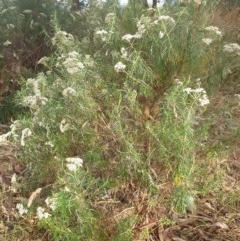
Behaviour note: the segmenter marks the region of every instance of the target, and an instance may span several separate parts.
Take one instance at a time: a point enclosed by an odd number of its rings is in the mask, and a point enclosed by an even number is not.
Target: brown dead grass
[[[235,41],[240,41],[239,37],[240,31],[239,27],[240,25],[240,7],[236,7],[236,8],[223,9],[221,8],[214,12],[211,17],[211,21],[212,25],[217,26],[222,30],[225,36],[227,36],[227,40],[237,42]]]

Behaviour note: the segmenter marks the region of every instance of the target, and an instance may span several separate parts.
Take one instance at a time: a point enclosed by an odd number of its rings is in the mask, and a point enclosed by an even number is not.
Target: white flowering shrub
[[[51,56],[42,57],[37,63],[46,68],[34,78],[29,78],[19,94],[23,106],[29,109],[28,115],[21,120],[16,132],[11,129],[11,134],[2,136],[0,140],[5,141],[12,137],[22,147],[19,155],[27,166],[27,170],[25,187],[34,189],[50,184],[58,205],[52,205],[49,199],[35,210],[40,224],[50,232],[54,240],[100,240],[96,233],[101,233],[96,227],[99,221],[92,210],[100,192],[108,188],[108,183],[118,185],[122,182],[129,182],[159,194],[159,187],[162,182],[170,182],[172,186],[172,203],[174,209],[184,214],[188,210],[194,211],[196,198],[193,193],[195,189],[193,175],[197,168],[195,160],[199,137],[196,133],[197,126],[202,124],[199,120],[211,100],[204,81],[212,76],[221,75],[221,51],[232,53],[230,49],[237,49],[236,45],[221,46],[223,33],[216,26],[209,26],[201,20],[203,11],[207,11],[207,5],[193,13],[192,5],[181,10],[177,7],[171,11],[167,9],[143,9],[136,11],[132,7],[120,10],[113,4],[107,3],[91,15],[86,14],[91,21],[95,18],[95,22],[90,23],[90,34],[79,40],[73,35],[55,26],[56,34],[50,41],[56,52]],[[215,58],[220,59],[213,64]],[[27,213],[21,209],[22,215]]]

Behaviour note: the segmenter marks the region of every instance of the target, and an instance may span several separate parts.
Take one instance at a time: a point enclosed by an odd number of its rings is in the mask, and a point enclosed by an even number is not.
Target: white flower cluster
[[[213,34],[210,36],[213,38],[209,38],[207,37],[202,39],[202,42],[207,45],[213,44],[211,43],[215,40],[213,39],[216,39],[216,36],[221,38],[222,36],[222,32],[217,28],[219,27],[213,26],[208,26],[207,28],[206,26],[204,30]]]
[[[22,12],[24,13],[32,13],[32,10],[28,9],[27,9]]]
[[[154,23],[156,24],[160,22],[163,22],[167,24],[174,25],[175,25],[175,20],[171,17],[167,15],[163,15],[159,16],[159,18],[157,20],[156,19]]]
[[[117,62],[119,63],[115,64],[114,68],[117,73],[122,72],[125,70],[126,66],[127,65],[125,65],[121,62]]]
[[[67,123],[66,119],[63,119],[61,122],[59,127],[61,132],[63,133],[68,130],[70,129],[70,125],[71,124]]]
[[[83,68],[84,70],[84,64],[80,61],[79,60],[80,56],[77,52],[73,51],[75,52],[70,52],[68,55],[68,56],[63,63],[63,64],[66,69],[68,73],[73,74],[78,72],[82,70]]]
[[[38,207],[37,210],[36,215],[39,220],[43,219],[44,217],[46,219],[50,217],[52,215],[50,214],[47,212],[46,212],[44,208],[40,207]]]
[[[77,92],[75,91],[77,90],[72,89],[74,88],[68,87],[62,91],[62,94],[64,97],[75,96]]]
[[[17,209],[19,214],[22,216],[23,214],[27,214],[28,212],[29,211],[25,208],[24,208],[23,204],[19,203],[16,204],[16,209]]]
[[[230,44],[225,44],[223,48],[223,51],[229,53],[237,53],[235,54],[240,55],[240,45],[236,43],[228,43]]]
[[[4,134],[0,135],[0,143],[3,144],[7,144],[8,140],[10,137],[17,138],[18,138],[19,134],[18,136],[17,131],[20,127],[20,122],[19,120],[15,120],[13,123],[13,124],[10,125],[10,129],[11,129],[10,131]]]
[[[202,41],[204,43],[207,45],[210,45],[213,41],[213,39],[209,38],[203,38]]]
[[[23,104],[30,107],[30,108],[35,109],[36,109],[38,105],[45,105],[47,103],[48,99],[42,96],[37,94],[38,95],[29,96],[25,97],[23,101]]]
[[[196,94],[197,96],[198,102],[199,100],[199,105],[202,106],[208,105],[210,102],[207,95],[205,90],[202,88],[193,89],[189,87],[182,90],[189,95],[190,94]]]
[[[64,31],[58,31],[52,39],[52,40],[53,45],[63,44],[64,45],[69,45],[73,43],[74,39],[72,35]]]
[[[39,75],[37,79],[35,79],[31,78],[27,79],[26,85],[28,86],[32,86],[32,87],[34,94],[39,95],[41,95],[41,91],[39,86],[39,82],[41,81],[43,76],[41,76]]]
[[[160,31],[159,34],[159,38],[162,39],[165,35],[166,34],[162,31]]]
[[[146,31],[146,28],[150,26],[152,22],[151,18],[147,17],[143,16],[145,17],[141,17],[141,19],[137,22],[136,26],[137,24],[137,28],[138,30],[136,34],[136,35],[140,37],[139,38],[143,36],[143,35]]]
[[[50,147],[53,148],[54,146],[54,144],[50,141],[46,142],[45,141],[45,145]]]
[[[36,79],[31,78],[27,79],[27,83],[26,84],[27,86],[31,86],[33,91],[34,95],[31,95],[24,98],[23,103],[24,105],[28,106],[33,109],[36,109],[40,103],[40,105],[45,105],[48,100],[47,98],[43,97],[41,93],[40,84],[43,85],[45,81],[45,75],[43,74],[39,74]]]
[[[8,138],[12,137],[16,140],[19,140],[19,135],[18,133],[20,128],[21,130],[21,125],[19,120],[17,120],[13,122],[14,123],[10,125],[10,131],[4,134],[0,135],[0,143],[7,143],[8,139]],[[21,146],[25,146],[25,139],[33,134],[29,128],[26,128],[21,131],[21,135],[20,142]]]
[[[66,166],[69,171],[74,172],[76,171],[83,166],[83,160],[81,158],[77,157],[69,157],[67,158],[66,159],[67,163]]]
[[[168,24],[166,25],[174,26],[176,22],[175,21],[173,18],[167,15],[162,15],[158,17],[159,18],[154,20],[154,19],[148,16],[142,16],[140,20],[136,23],[138,31],[134,34],[127,34],[122,37],[122,40],[129,42],[133,39],[140,39],[146,31],[148,29],[156,25],[158,25],[161,23],[165,25]],[[160,40],[161,39],[165,36],[165,32],[161,31],[159,33]]]
[[[114,13],[108,13],[105,18],[105,22],[108,23],[110,23],[114,21],[115,15]]]
[[[57,199],[55,198],[51,198],[49,197],[45,199],[45,204],[46,202],[47,207],[54,211],[56,209],[57,205]]]
[[[222,37],[222,32],[217,28],[219,27],[213,26],[209,26],[205,28],[205,30],[213,33],[217,35],[218,36]]]
[[[36,217],[40,220],[44,218],[45,219],[49,218],[52,215],[44,210],[46,209],[42,207],[37,207],[36,212]],[[49,198],[49,197],[45,199],[45,202],[47,206],[47,208],[51,209],[53,212],[56,209],[57,205],[57,199],[55,198]],[[17,203],[16,208],[21,216],[28,213],[28,209],[23,206],[23,204],[19,203]]]
[[[99,30],[94,33],[99,36],[100,36],[103,42],[107,40],[106,39],[108,32],[105,30]]]
[[[138,39],[142,37],[141,35],[135,34],[134,35],[130,34],[127,34],[123,36],[122,39],[123,40],[129,42],[133,39]]]

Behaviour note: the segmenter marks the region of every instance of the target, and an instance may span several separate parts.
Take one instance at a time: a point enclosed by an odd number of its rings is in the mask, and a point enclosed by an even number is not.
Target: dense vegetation
[[[213,24],[215,12],[237,5],[229,0],[227,6],[217,1],[188,1],[170,6],[166,4],[163,8],[147,8],[145,1],[130,1],[126,8],[121,8],[115,0],[82,2],[74,1],[37,1],[18,0],[2,1],[0,11],[1,90],[1,121],[5,129],[0,137],[0,146],[10,148],[15,157],[14,166],[7,189],[2,189],[1,196],[10,195],[12,202],[10,219],[15,227],[9,228],[6,224],[6,216],[2,215],[3,235],[6,240],[25,240],[29,234],[31,239],[60,241],[97,240],[166,240],[166,229],[177,224],[182,217],[197,213],[203,200],[210,198],[235,205],[236,191],[228,190],[228,198],[221,194],[227,179],[227,165],[223,165],[223,160],[238,144],[239,127],[236,120],[239,112],[239,82],[233,85],[228,134],[222,139],[217,141],[214,127],[222,114],[214,111],[219,91],[225,88],[225,82],[231,79],[236,80],[239,75],[239,58],[240,50],[239,39],[235,31],[228,34]],[[218,222],[217,228],[226,229],[226,222]],[[214,202],[206,201],[210,211]],[[220,148],[231,143],[232,148]]]

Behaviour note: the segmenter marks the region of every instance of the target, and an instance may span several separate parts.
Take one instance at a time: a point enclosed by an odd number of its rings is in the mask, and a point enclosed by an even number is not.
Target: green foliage
[[[56,202],[56,208],[52,212],[49,218],[40,220],[40,226],[46,229],[53,240],[61,241],[66,240],[76,241],[79,240],[100,240],[104,238],[103,233],[100,228],[100,224],[97,220],[97,214],[90,208],[86,202],[84,195],[87,195],[87,191],[89,187],[86,188],[89,184],[86,179],[84,172],[80,172],[73,175],[66,175],[66,179],[62,180],[66,186],[65,189],[60,191],[54,195]]]

